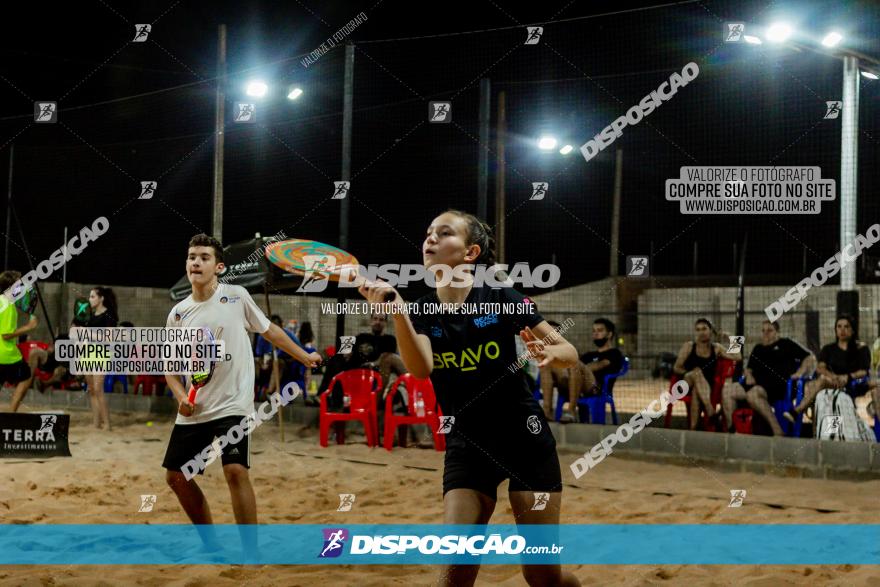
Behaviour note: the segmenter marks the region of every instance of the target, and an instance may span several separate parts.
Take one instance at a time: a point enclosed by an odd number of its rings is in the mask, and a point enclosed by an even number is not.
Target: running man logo
[[[632,277],[648,277],[650,273],[649,274],[648,256],[626,256],[627,276]]]
[[[57,123],[57,102],[34,102],[34,120],[38,123]]]
[[[147,40],[148,36],[151,31],[151,24],[135,24],[136,32],[135,36],[132,42],[144,42]]]
[[[140,495],[141,503],[138,509],[138,513],[145,513],[152,512],[153,508],[157,501],[156,495]]]
[[[842,105],[842,101],[826,101],[826,112],[823,119],[837,119],[841,111]]]
[[[819,429],[825,434],[824,438],[829,438],[833,435],[839,435],[841,431],[840,429],[841,425],[841,417],[837,415],[828,415],[823,418],[822,424]]]
[[[531,433],[536,435],[540,433],[542,429],[542,425],[540,420],[537,415],[532,415],[527,418],[527,427]]]
[[[726,353],[737,354],[741,353],[745,343],[745,336],[729,336],[729,345]]]
[[[234,122],[241,123],[251,123],[255,122],[255,103],[236,103],[236,109],[234,117]]]
[[[340,503],[336,511],[343,512],[351,511],[353,505],[355,500],[355,494],[339,494]]]
[[[331,558],[338,557],[342,554],[344,545],[349,536],[348,530],[339,528],[333,529],[326,528],[322,530],[324,537],[323,548],[319,555],[319,558]]]
[[[529,200],[542,200],[545,196],[550,185],[546,182],[532,182],[533,190]]]
[[[725,42],[741,42],[744,32],[745,23],[727,23],[727,32],[725,36]]]
[[[331,199],[345,199],[349,191],[350,187],[350,181],[334,181],[334,192]]]
[[[545,510],[547,505],[549,502],[549,493],[544,493],[534,492],[534,503],[530,510],[535,511],[540,511]]]
[[[730,501],[727,507],[741,507],[746,496],[746,490],[730,490]]]
[[[336,258],[328,255],[304,255],[303,260],[306,272],[302,282],[297,289],[297,292],[310,293],[316,293],[325,291],[329,280],[329,275],[335,268]]]
[[[451,112],[451,101],[431,101],[429,104],[429,123],[450,123],[452,119]]]
[[[339,354],[346,355],[351,354],[356,340],[356,336],[341,336],[340,339]]]
[[[153,181],[141,181],[141,192],[138,199],[151,199],[155,193],[155,191],[157,188],[157,182]]]
[[[51,433],[52,432],[57,421],[57,415],[41,415],[41,426],[38,432],[46,431]]]
[[[439,426],[437,432],[439,434],[447,434],[451,432],[454,424],[455,418],[454,416],[441,416]]]
[[[543,32],[543,27],[527,27],[527,38],[524,44],[529,45],[534,45],[538,44]]]

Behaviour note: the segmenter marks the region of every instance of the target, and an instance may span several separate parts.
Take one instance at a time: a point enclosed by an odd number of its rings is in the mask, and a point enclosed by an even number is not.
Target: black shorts
[[[846,389],[847,393],[853,398],[859,397],[869,392],[870,390],[868,383],[862,383],[850,388],[849,385]]]
[[[22,360],[12,364],[0,364],[0,386],[4,382],[15,384],[25,381],[31,377],[31,372],[30,368],[26,362]]]
[[[476,446],[461,447],[446,446],[443,480],[443,490],[444,496],[449,490],[462,488],[476,490],[497,501],[497,487],[505,479],[510,479],[508,491],[562,492],[561,474],[559,460],[554,446],[526,452],[506,450],[490,456]]]
[[[187,463],[193,459],[214,442],[215,437],[226,435],[227,431],[235,425],[240,425],[242,420],[246,416],[229,416],[206,422],[194,424],[175,424],[168,445],[162,466],[169,470],[179,471]],[[221,461],[223,465],[238,464],[250,468],[248,435],[244,434],[241,440],[234,444],[230,443],[222,449]]]

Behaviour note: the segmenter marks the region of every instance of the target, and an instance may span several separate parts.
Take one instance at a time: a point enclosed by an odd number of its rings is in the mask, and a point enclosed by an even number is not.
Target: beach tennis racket
[[[292,274],[304,276],[303,287],[310,281],[324,279],[332,281],[339,281],[344,274],[353,274],[354,278],[351,282],[359,286],[367,283],[367,279],[359,274],[359,262],[353,255],[337,247],[316,241],[304,239],[292,239],[273,243],[265,248],[265,255],[268,261],[285,271]],[[390,291],[385,294],[384,300],[391,303],[395,298],[395,293]]]
[[[206,386],[211,380],[215,370],[216,361],[209,359],[207,370],[192,373],[191,378],[191,387],[188,394],[188,399],[189,403],[195,405],[195,401],[198,390]],[[214,345],[215,340],[219,337],[222,332],[222,327],[218,328],[216,337],[208,328],[203,328],[205,335],[205,341],[200,344],[205,348]],[[209,353],[203,353],[202,356],[208,356]],[[195,357],[195,350],[193,354]]]
[[[15,301],[15,306],[20,310],[26,314],[33,314],[38,301],[38,296],[35,288],[31,287],[26,290],[22,296]],[[12,292],[14,298],[24,286],[22,284]]]

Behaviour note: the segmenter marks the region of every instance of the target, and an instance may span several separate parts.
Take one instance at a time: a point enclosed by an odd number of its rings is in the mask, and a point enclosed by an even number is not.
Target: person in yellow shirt
[[[24,360],[16,343],[19,336],[35,329],[39,323],[36,316],[31,315],[29,321],[24,326],[18,327],[19,310],[5,293],[0,295],[0,384],[7,382],[15,386],[11,402],[11,411],[16,412],[31,385],[32,379],[32,373],[30,368]],[[4,271],[0,276],[0,292],[6,292],[22,277],[19,271]]]

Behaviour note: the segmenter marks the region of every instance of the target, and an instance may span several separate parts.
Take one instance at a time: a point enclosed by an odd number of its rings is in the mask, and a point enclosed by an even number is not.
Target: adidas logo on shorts
[[[235,455],[240,454],[239,449],[237,448],[233,448],[230,452],[229,454],[231,455]]]

